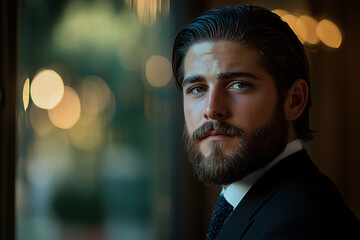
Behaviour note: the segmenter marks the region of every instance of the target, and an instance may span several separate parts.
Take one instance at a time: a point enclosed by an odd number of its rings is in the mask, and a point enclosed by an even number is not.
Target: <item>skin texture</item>
[[[198,77],[194,82],[183,84],[184,100],[184,111],[187,127],[190,134],[208,120],[219,120],[241,128],[247,136],[257,128],[261,127],[271,120],[275,107],[277,99],[277,94],[274,82],[270,74],[263,70],[258,63],[258,53],[255,49],[251,49],[239,44],[225,41],[218,42],[208,42],[198,43],[191,46],[185,58],[185,78],[184,82],[191,78]],[[200,150],[206,157],[210,152],[209,143],[212,141],[222,141],[226,143],[223,149],[224,155],[232,154],[235,147],[239,143],[237,138],[214,134],[200,142]],[[220,79],[216,77],[221,73],[248,73],[253,75],[234,77],[226,79]]]
[[[263,167],[284,150],[286,143],[296,138],[292,123],[301,113],[306,104],[307,88],[305,81],[300,79],[295,81],[293,86],[289,90],[284,102],[280,102],[274,81],[271,75],[260,66],[258,51],[241,44],[228,41],[194,43],[190,47],[184,60],[184,69],[185,77],[183,83],[184,111],[186,123],[184,137],[188,153],[197,174],[202,181],[209,184],[227,184],[239,180],[248,174]]]

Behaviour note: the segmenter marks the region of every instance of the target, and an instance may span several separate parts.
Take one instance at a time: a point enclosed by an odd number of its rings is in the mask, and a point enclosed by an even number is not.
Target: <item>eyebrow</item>
[[[224,80],[236,78],[241,77],[246,77],[251,78],[256,80],[259,79],[257,76],[249,72],[223,72],[218,74],[217,74],[216,78],[219,80]],[[205,79],[200,75],[195,75],[185,78],[182,84],[183,89],[186,85],[199,82],[205,82]]]
[[[223,80],[235,78],[242,77],[246,77],[254,79],[259,79],[258,77],[253,74],[249,72],[225,72],[217,74],[217,79],[219,80]]]
[[[186,85],[199,82],[205,82],[205,79],[200,75],[196,75],[192,76],[185,78],[183,82],[182,83],[182,84],[183,89]]]

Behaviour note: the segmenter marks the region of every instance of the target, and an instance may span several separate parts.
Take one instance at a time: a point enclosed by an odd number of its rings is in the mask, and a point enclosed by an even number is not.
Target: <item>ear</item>
[[[309,89],[308,91],[308,86],[305,80],[303,79],[299,79],[295,80],[291,87],[288,91],[288,94],[285,103],[285,114],[287,121],[293,121],[295,120],[301,115],[305,108],[308,99]]]

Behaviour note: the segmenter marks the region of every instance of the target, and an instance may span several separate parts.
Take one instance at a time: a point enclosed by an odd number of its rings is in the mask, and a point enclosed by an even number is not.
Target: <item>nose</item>
[[[218,89],[213,89],[209,91],[208,97],[208,101],[206,107],[205,113],[204,114],[204,118],[207,120],[222,120],[227,118],[228,116],[228,108],[225,94],[220,90]]]

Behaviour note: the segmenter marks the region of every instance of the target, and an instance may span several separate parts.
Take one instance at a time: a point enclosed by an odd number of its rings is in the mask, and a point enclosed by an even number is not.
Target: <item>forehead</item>
[[[186,54],[184,61],[184,75],[185,79],[189,75],[206,73],[217,71],[226,71],[239,70],[244,69],[242,70],[265,71],[261,66],[258,50],[249,47],[243,44],[229,41],[205,41],[203,42],[195,43],[190,46]]]

